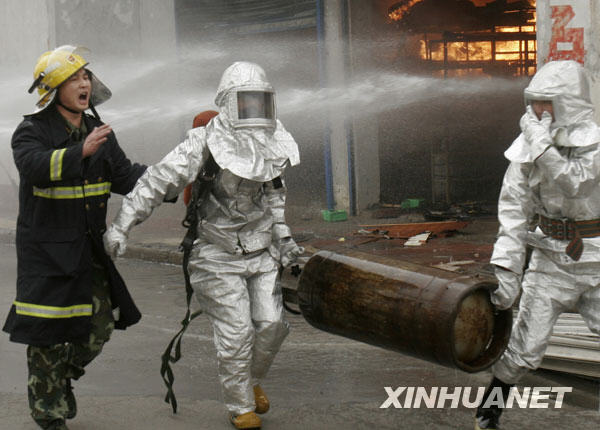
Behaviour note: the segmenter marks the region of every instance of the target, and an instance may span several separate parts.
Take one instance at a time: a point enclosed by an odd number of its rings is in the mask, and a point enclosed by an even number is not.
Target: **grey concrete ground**
[[[169,405],[163,402],[165,390],[159,375],[160,357],[168,341],[177,330],[184,311],[185,300],[180,267],[131,259],[120,259],[117,264],[144,316],[139,324],[125,331],[117,331],[99,358],[88,367],[88,373],[74,385],[80,413],[69,425],[72,430],[121,429],[230,429],[225,410],[221,403],[211,330],[206,318],[201,317],[194,322],[184,340],[183,357],[175,366],[176,388],[180,411],[173,416]],[[476,387],[488,384],[489,374],[468,374],[322,332],[311,327],[300,316],[288,315],[292,330],[263,386],[272,400],[272,409],[263,419],[263,429],[399,429],[408,428],[451,429],[472,429],[472,410],[464,408],[450,409],[379,409],[387,397],[383,387],[414,386]],[[523,385],[552,386],[573,386],[574,392],[566,395],[563,409],[514,409],[505,414],[504,429],[542,428],[579,429],[596,429],[600,424],[597,384],[558,374],[537,372],[524,379]],[[26,387],[25,345],[9,343],[7,334],[0,336],[0,429],[36,429],[28,414]],[[14,296],[16,258],[14,247],[5,233],[4,243],[0,243],[0,313],[3,319]]]
[[[185,312],[185,299],[181,266],[148,261],[180,261],[176,247],[184,233],[179,223],[184,208],[180,202],[175,205],[162,205],[150,219],[134,229],[130,237],[129,258],[118,260],[118,266],[143,314],[141,322],[125,331],[116,331],[103,352],[88,368],[88,373],[74,385],[80,413],[69,425],[72,430],[127,429],[230,429],[221,400],[211,328],[205,317],[199,317],[189,329],[183,344],[183,358],[174,367],[176,377],[175,388],[179,403],[179,413],[173,416],[170,406],[163,401],[165,390],[159,374],[160,358],[168,342],[179,328],[179,323]],[[311,327],[299,316],[287,314],[292,329],[263,386],[272,400],[272,409],[263,419],[263,429],[399,429],[408,428],[451,429],[471,429],[473,411],[469,409],[379,409],[387,397],[384,387],[419,386],[477,387],[486,385],[491,377],[488,373],[468,374],[322,332]],[[536,372],[527,376],[522,386],[573,386],[573,393],[566,395],[563,409],[515,409],[506,413],[503,421],[505,429],[537,428],[596,429],[600,424],[597,383],[552,372]],[[27,414],[25,346],[9,342],[7,334],[0,333],[0,430],[32,430],[36,427]],[[0,317],[1,324],[14,297],[16,262],[14,245],[15,205],[3,202],[0,211]],[[322,223],[317,209],[296,207],[287,210],[288,220],[297,234],[307,237],[341,238],[350,234],[363,222],[374,223],[367,215],[339,223]],[[492,243],[497,226],[486,221],[472,224],[466,236]],[[109,220],[120,198],[111,198]],[[408,218],[401,221],[387,220],[383,222],[408,222]]]

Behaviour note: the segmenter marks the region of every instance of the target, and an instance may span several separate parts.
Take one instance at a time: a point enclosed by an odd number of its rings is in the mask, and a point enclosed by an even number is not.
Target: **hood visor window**
[[[275,111],[273,93],[261,91],[245,91],[237,93],[237,101],[238,119],[260,119],[275,120]]]

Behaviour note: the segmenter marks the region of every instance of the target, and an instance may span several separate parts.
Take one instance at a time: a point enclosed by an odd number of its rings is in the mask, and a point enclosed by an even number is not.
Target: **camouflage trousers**
[[[67,428],[56,425],[67,419],[73,418],[76,413],[76,405],[71,386],[71,379],[77,379],[84,374],[84,367],[92,361],[101,351],[104,345],[109,339],[114,327],[114,321],[110,296],[110,289],[105,270],[101,265],[94,261],[92,277],[92,302],[91,331],[87,342],[81,343],[64,343],[42,347],[29,345],[27,349],[27,357],[29,374],[28,381],[28,399],[33,419],[44,429],[57,428]]]

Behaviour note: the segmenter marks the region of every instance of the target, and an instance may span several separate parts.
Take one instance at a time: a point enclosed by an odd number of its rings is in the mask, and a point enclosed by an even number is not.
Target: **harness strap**
[[[187,268],[192,247],[184,245],[183,267],[186,291],[186,301],[187,309],[184,318],[181,322],[181,328],[170,341],[162,356],[162,361],[160,373],[163,380],[167,388],[167,393],[165,397],[165,402],[170,403],[172,407],[173,413],[177,413],[177,403],[175,394],[173,389],[174,379],[174,375],[170,363],[176,363],[181,357],[181,342],[184,334],[190,322],[202,313],[200,309],[192,313],[190,308],[191,300],[193,293],[193,289],[190,282],[189,272]],[[172,356],[172,350],[175,345],[175,354]],[[188,238],[186,234],[184,241]]]

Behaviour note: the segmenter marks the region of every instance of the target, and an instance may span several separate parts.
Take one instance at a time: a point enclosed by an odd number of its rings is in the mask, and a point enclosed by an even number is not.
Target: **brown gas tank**
[[[316,328],[373,345],[393,350],[449,367],[455,367],[468,372],[476,372],[486,369],[500,357],[509,340],[512,321],[512,311],[496,311],[489,298],[489,291],[497,286],[493,277],[467,276],[389,258],[354,252],[343,255],[327,251],[319,251],[310,258],[303,270],[298,283],[298,302],[304,318]]]

